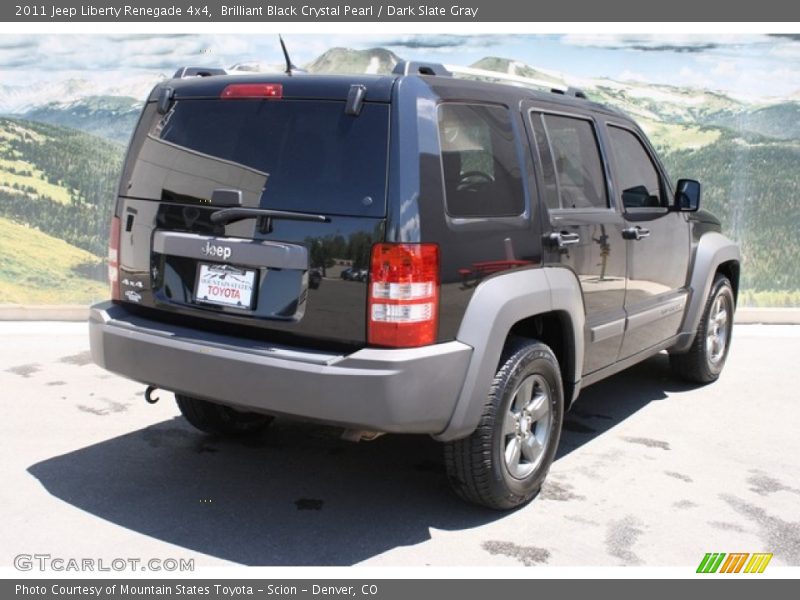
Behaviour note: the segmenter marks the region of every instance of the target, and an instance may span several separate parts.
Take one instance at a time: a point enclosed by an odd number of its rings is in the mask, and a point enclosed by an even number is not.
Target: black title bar
[[[776,579],[720,578],[712,583],[708,578],[696,578],[688,580],[550,580],[510,579],[478,580],[350,579],[286,580],[203,580],[199,579],[163,580],[112,579],[92,580],[67,579],[61,580],[0,580],[2,598],[22,600],[174,600],[201,598],[205,600],[392,600],[458,598],[462,600],[479,600],[504,597],[529,597],[533,586],[543,595],[590,598],[607,595],[625,599],[646,597],[650,600],[672,600],[677,597],[716,595],[731,600],[751,598],[755,595],[775,597],[792,597],[792,582]]]
[[[352,0],[343,3],[336,0],[259,1],[249,0],[196,0],[93,0],[69,0],[18,2],[0,4],[0,20],[6,22],[243,22],[554,22],[800,22],[800,4],[783,0],[760,0],[756,3],[733,0],[722,3],[710,0],[673,0],[669,2],[644,2],[640,0],[573,0],[566,2],[547,0],[432,0],[416,1]]]

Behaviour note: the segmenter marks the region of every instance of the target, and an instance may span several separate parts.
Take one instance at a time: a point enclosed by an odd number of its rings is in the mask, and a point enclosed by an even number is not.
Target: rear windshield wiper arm
[[[272,223],[273,219],[291,220],[324,223],[330,222],[331,218],[324,215],[319,215],[288,211],[266,209],[233,207],[219,210],[211,214],[210,221],[216,224],[226,224],[253,218],[258,219],[258,224],[259,232],[264,233],[268,233],[272,231]]]

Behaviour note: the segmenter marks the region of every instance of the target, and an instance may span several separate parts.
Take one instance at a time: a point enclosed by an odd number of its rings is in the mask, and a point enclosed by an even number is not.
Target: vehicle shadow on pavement
[[[259,437],[234,441],[201,434],[177,417],[137,431],[40,462],[27,469],[53,496],[93,515],[130,530],[192,550],[244,565],[351,565],[401,546],[417,544],[430,539],[430,528],[457,530],[475,527],[502,517],[502,513],[470,506],[458,500],[447,486],[440,446],[426,436],[384,436],[372,442],[355,443],[339,440],[341,430],[279,419]]]
[[[692,390],[696,385],[684,382],[673,375],[670,369],[668,355],[662,353],[583,390],[573,407],[566,415],[556,460],[567,455],[593,439],[603,434],[652,402],[666,400],[668,392],[678,392]]]
[[[235,441],[204,435],[192,429],[180,417],[34,464],[28,470],[52,495],[88,513],[141,534],[228,561],[248,565],[351,565],[400,546],[417,544],[430,539],[430,528],[458,530],[476,527],[503,517],[504,513],[472,507],[455,498],[447,484],[440,445],[425,436],[385,436],[373,442],[352,443],[339,440],[339,429],[280,420],[258,437]],[[664,399],[666,390],[677,389],[661,356],[588,389],[567,419],[559,456],[567,454],[653,401]]]

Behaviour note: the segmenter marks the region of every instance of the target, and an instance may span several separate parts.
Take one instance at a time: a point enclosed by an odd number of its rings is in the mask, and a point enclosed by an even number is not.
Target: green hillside
[[[73,129],[16,119],[0,118],[0,215],[31,226],[100,257],[105,254],[107,228],[124,150],[122,146]]]
[[[88,252],[74,247],[61,240],[0,217],[0,253],[3,257],[0,267],[0,303],[25,304],[86,304],[108,296],[108,288],[106,284],[88,277],[87,273],[96,272],[101,265],[100,259]]]
[[[780,141],[763,138],[748,141],[727,131],[717,142],[695,150],[676,150],[666,154],[665,161],[674,178],[687,177],[699,179],[703,184],[703,205],[722,219],[725,230],[740,242],[744,259],[742,274],[742,287],[751,290],[800,290],[800,263],[796,260],[800,253],[800,170],[800,141]]]
[[[710,122],[727,128],[749,132],[783,140],[800,139],[800,103],[795,102],[774,105],[729,115],[719,115],[712,118]]]
[[[71,199],[70,192],[56,183],[51,183],[48,179],[47,174],[29,162],[17,159],[0,159],[0,190],[12,193],[19,192],[31,199],[47,198],[67,205]]]
[[[669,123],[714,124],[732,115],[741,113],[745,108],[743,104],[723,94],[691,88],[680,88],[671,86],[639,83],[623,83],[606,80],[601,80],[592,87],[585,90],[589,98],[598,102],[619,107],[636,118],[647,118]]]
[[[668,123],[660,121],[641,118],[636,121],[647,135],[651,142],[655,146],[659,153],[667,153],[677,149],[684,150],[688,149],[695,150],[715,143],[722,135],[723,131],[719,128],[686,124]]]

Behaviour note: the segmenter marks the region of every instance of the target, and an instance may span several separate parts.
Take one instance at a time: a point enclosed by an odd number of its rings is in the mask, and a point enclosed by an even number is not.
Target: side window
[[[485,217],[516,216],[524,212],[524,197],[521,168],[509,110],[501,106],[445,103],[439,106],[438,119],[442,167],[447,213],[455,217]]]
[[[642,208],[667,207],[662,190],[659,174],[644,146],[637,136],[628,130],[609,125],[608,129],[614,161],[614,170],[615,178],[621,194],[622,205],[626,208]]]
[[[544,119],[558,184],[560,208],[608,208],[608,203],[604,173],[593,123],[585,119],[544,114]]]

